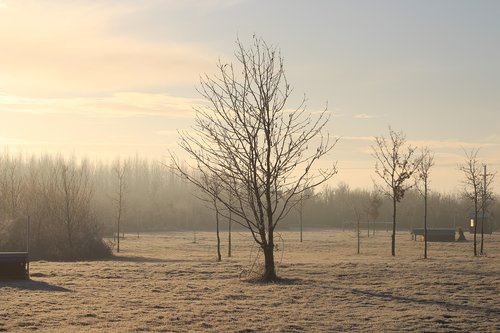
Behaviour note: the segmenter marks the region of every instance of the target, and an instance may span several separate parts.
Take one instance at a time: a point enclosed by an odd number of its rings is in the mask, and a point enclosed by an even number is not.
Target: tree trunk
[[[478,216],[477,201],[475,204],[475,208],[474,225],[474,256],[477,256],[477,232]]]
[[[220,241],[219,224],[219,213],[216,207],[216,226],[217,244],[217,261],[220,262],[221,260],[221,254]]]
[[[117,223],[117,253],[121,252],[120,251],[120,222],[121,216],[120,218],[120,213],[118,214]]]
[[[357,254],[360,254],[360,220],[358,216],[357,223]]]
[[[394,256],[396,255],[395,250],[395,246],[396,228],[396,220],[397,206],[397,202],[395,196],[393,199],[393,224],[392,237],[391,252],[392,256]]]
[[[231,257],[232,253],[231,251],[232,245],[231,232],[232,234],[232,216],[230,211],[230,213],[228,225],[228,257]]]
[[[425,184],[424,195],[424,259],[427,259],[427,180]]]
[[[484,209],[483,209],[481,221],[481,237],[480,250],[480,254],[482,255],[485,253],[483,253],[484,235],[484,226],[485,214]]]
[[[261,246],[263,247],[265,265],[263,274],[262,279],[265,282],[269,282],[276,281],[278,278],[276,274],[275,268],[274,255],[274,244],[270,243],[266,245]]]
[[[481,202],[482,210],[481,229],[481,239],[480,250],[480,254],[483,255],[484,234],[484,224],[485,214],[486,198],[487,192],[486,194],[487,186],[487,181],[486,177],[487,177],[486,169],[486,165],[484,165],[484,171],[483,175],[484,183],[482,199],[482,204]]]
[[[228,257],[231,257],[232,255],[232,210],[229,210],[228,232]],[[231,208],[233,203],[232,198],[232,191],[229,191],[229,201]]]
[[[303,210],[302,203],[301,201],[300,208],[300,216],[299,214],[300,220],[300,241],[302,244],[303,240],[303,215],[302,208]]]
[[[68,242],[69,257],[72,261],[74,259],[73,244],[73,239],[72,234],[73,234],[70,226],[69,225],[67,226]]]
[[[474,225],[474,256],[477,256],[477,242],[476,244],[477,240],[477,220],[476,218]]]

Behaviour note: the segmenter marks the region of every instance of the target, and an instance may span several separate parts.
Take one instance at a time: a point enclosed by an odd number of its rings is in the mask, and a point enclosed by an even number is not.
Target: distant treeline
[[[366,226],[366,222],[392,222],[392,204],[389,199],[372,191],[356,189],[352,189],[344,182],[335,187],[327,187],[311,199],[307,200],[303,208],[304,224],[314,226],[314,225],[342,227],[346,221],[356,224],[358,217],[362,225]],[[470,221],[470,215],[472,211],[471,202],[466,201],[459,193],[440,193],[436,191],[431,191],[428,198],[428,227],[457,227],[468,228]],[[423,200],[417,189],[407,191],[404,198],[398,206],[398,229],[410,229],[416,227],[423,228],[424,213]],[[500,214],[500,203],[496,201],[490,206],[488,222],[494,225]],[[380,200],[378,211],[374,212],[373,202]],[[295,226],[298,224],[298,217],[292,216]],[[378,228],[384,228],[381,223]]]
[[[0,251],[23,251],[26,246],[26,219],[30,216],[30,246],[32,258],[67,260],[101,258],[111,254],[117,219],[119,188],[118,168],[124,167],[121,229],[125,233],[174,230],[214,230],[214,213],[206,202],[199,200],[192,186],[178,178],[169,167],[157,161],[151,161],[137,157],[111,163],[95,162],[49,155],[37,156],[14,155],[5,153],[0,156]],[[390,204],[387,199],[377,195],[372,191],[349,188],[347,184],[342,183],[335,187],[323,187],[302,202],[303,227],[335,227],[342,228],[345,222],[390,221],[392,212]],[[433,191],[429,198],[429,227],[467,227],[469,220],[470,203],[463,200],[459,194],[442,194]],[[416,189],[407,193],[398,208],[398,226],[402,228],[421,227],[423,222],[423,201]],[[300,207],[298,206],[280,227],[284,229],[298,228]],[[494,220],[500,213],[500,205],[495,201],[490,210],[490,219]]]

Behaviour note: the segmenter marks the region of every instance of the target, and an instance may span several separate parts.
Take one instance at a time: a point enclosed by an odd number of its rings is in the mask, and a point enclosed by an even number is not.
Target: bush
[[[67,239],[63,232],[57,232],[52,228],[47,228],[43,229],[39,232],[33,229],[30,238],[30,260],[95,260],[108,258],[112,256],[112,250],[109,244],[104,241],[100,229],[95,222],[90,222],[76,234],[73,240],[73,251],[70,251]],[[0,251],[11,252],[26,251],[26,224],[25,220],[18,219],[0,222]]]

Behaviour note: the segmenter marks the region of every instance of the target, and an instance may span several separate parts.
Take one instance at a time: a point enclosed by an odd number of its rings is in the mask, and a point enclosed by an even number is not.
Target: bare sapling
[[[422,148],[421,154],[420,161],[416,175],[415,180],[416,187],[419,192],[424,200],[424,258],[427,259],[428,247],[427,241],[428,215],[428,203],[429,183],[430,171],[434,163],[434,156],[427,147]]]
[[[480,163],[477,156],[480,149],[473,149],[469,152],[464,149],[464,152],[466,156],[464,163],[459,166],[459,169],[464,175],[462,194],[464,198],[472,203],[473,235],[473,248],[474,256],[477,256],[477,232],[478,218],[481,207],[481,195],[483,184],[483,180]]]
[[[397,205],[403,198],[407,190],[411,189],[415,185],[410,180],[412,176],[417,170],[419,163],[418,157],[415,156],[416,148],[407,144],[406,137],[402,131],[396,132],[389,126],[389,139],[382,136],[375,138],[375,145],[372,146],[372,156],[376,159],[375,172],[381,182],[381,185],[375,184],[378,190],[392,200],[393,207],[392,222],[391,249],[392,256],[396,256],[396,248],[395,244],[396,232],[397,210]]]

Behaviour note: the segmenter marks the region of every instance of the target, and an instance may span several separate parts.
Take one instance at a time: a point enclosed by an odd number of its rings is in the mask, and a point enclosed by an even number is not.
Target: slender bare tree
[[[480,163],[477,156],[480,149],[474,148],[469,152],[464,149],[466,157],[465,162],[458,167],[462,172],[465,178],[463,181],[463,188],[462,193],[463,197],[472,202],[474,226],[473,225],[474,237],[474,256],[477,256],[477,230],[478,218],[481,206],[480,197],[482,189],[483,180]]]
[[[428,199],[430,170],[434,164],[434,154],[431,153],[427,147],[422,148],[421,154],[421,158],[416,175],[416,187],[422,196],[424,200],[424,258],[427,259],[427,252],[428,248],[427,243],[427,228],[428,206]]]
[[[375,234],[375,222],[377,218],[378,218],[380,214],[379,210],[383,203],[382,199],[379,195],[378,191],[375,191],[370,195],[368,204],[365,208],[365,212],[369,217],[372,221],[372,230],[374,236]],[[371,221],[368,221],[368,237],[369,235],[369,222]]]
[[[483,181],[481,190],[480,194],[481,210],[482,214],[481,219],[481,232],[480,255],[484,254],[484,222],[486,217],[486,213],[489,206],[494,199],[494,194],[492,188],[492,186],[496,173],[487,173],[487,164],[483,164],[483,170],[482,177]]]
[[[299,202],[298,209],[299,214],[300,232],[300,241],[302,244],[303,240],[303,212],[304,202],[305,200],[304,193],[302,193],[299,198]]]
[[[19,208],[21,201],[21,196],[23,192],[24,179],[23,171],[21,170],[22,164],[22,159],[21,155],[17,156],[17,157],[6,152],[2,158],[0,158],[0,193],[3,193],[5,204],[5,214],[7,218],[13,220],[20,216]]]
[[[116,178],[117,184],[113,198],[112,197],[116,211],[116,217],[117,239],[117,252],[120,253],[120,234],[121,222],[122,222],[125,204],[125,198],[127,183],[126,185],[127,180],[128,162],[117,159],[114,164],[113,168],[113,172]]]
[[[206,202],[210,204],[215,213],[216,228],[217,254],[217,262],[220,262],[222,257],[221,254],[220,222],[221,210],[220,204],[218,198],[222,196],[222,185],[216,177],[210,177],[206,174],[202,173],[200,176],[205,186],[211,190],[215,195],[210,196],[206,196],[206,191],[202,191],[205,196],[196,196],[201,200]]]
[[[299,216],[300,239],[301,244],[303,241],[303,212],[306,201],[314,196],[314,192],[311,188],[311,190],[302,192],[299,197],[298,199],[299,201],[296,209],[297,209]]]
[[[375,172],[382,181],[382,185],[375,184],[378,190],[391,199],[393,204],[391,250],[392,256],[396,256],[395,247],[397,209],[397,205],[403,198],[406,191],[415,185],[409,181],[418,168],[419,163],[418,159],[415,155],[416,148],[406,144],[406,137],[402,131],[396,132],[389,126],[389,140],[382,136],[375,138],[375,145],[371,147],[373,152],[372,156],[376,158]]]
[[[353,205],[353,208],[354,216],[356,220],[356,224],[357,250],[357,254],[360,254],[360,246],[361,230],[360,226],[362,217],[361,210],[355,205]]]
[[[229,209],[228,218],[228,257],[231,257],[232,255],[232,226],[233,218],[232,213]],[[230,207],[232,204],[232,198],[233,196],[231,192],[229,192],[229,201]]]
[[[196,122],[192,131],[180,132],[180,146],[194,160],[194,164],[182,167],[180,162],[172,153],[172,159],[179,173],[210,196],[215,197],[223,205],[224,210],[233,214],[235,222],[249,229],[254,239],[264,254],[264,266],[261,281],[273,281],[278,279],[275,268],[274,251],[275,247],[274,232],[277,225],[299,201],[301,193],[309,190],[331,178],[337,172],[335,164],[326,169],[313,172],[313,165],[332,150],[338,140],[323,134],[329,117],[325,109],[315,118],[305,110],[305,98],[297,109],[287,109],[286,105],[292,90],[286,79],[283,60],[277,48],[254,36],[252,46],[247,48],[238,39],[236,53],[237,65],[218,62],[218,74],[202,76],[199,91],[209,104],[196,109]],[[218,179],[226,194],[220,195],[191,172],[191,168],[208,176]],[[227,194],[232,193],[231,200]]]
[[[90,203],[92,196],[92,190],[89,166],[87,162],[83,162],[77,167],[75,160],[65,161],[60,157],[55,167],[55,176],[54,180],[56,181],[55,194],[57,199],[55,208],[59,211],[57,215],[65,230],[67,238],[68,255],[72,260],[75,256],[75,240],[82,226],[86,221],[88,217],[90,209]]]

